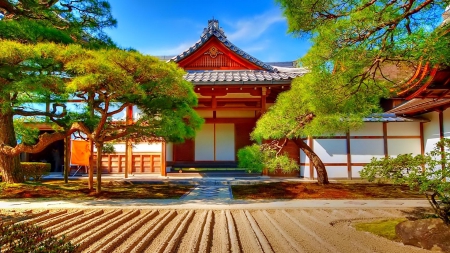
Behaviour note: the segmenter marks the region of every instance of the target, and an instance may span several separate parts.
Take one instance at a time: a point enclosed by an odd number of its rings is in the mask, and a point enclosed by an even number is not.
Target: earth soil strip
[[[144,250],[150,243],[167,224],[177,215],[177,211],[171,211],[166,214],[166,215],[161,221],[156,223],[156,224],[150,232],[145,234],[145,236],[139,240],[138,241],[139,243],[131,250],[132,251],[128,250],[125,252],[136,253],[143,252]]]
[[[281,228],[277,222],[272,218],[266,210],[261,211],[266,218],[277,230],[286,240],[292,248],[294,250],[297,252],[304,252],[302,249],[290,235],[285,232],[283,228]]]
[[[264,234],[261,230],[252,216],[248,210],[245,210],[244,212],[248,220],[249,221],[253,231],[254,232],[261,247],[263,252],[268,253],[272,253],[274,252],[266,238]]]
[[[199,251],[197,252],[202,253],[209,252],[210,246],[211,246],[211,242],[212,234],[211,235],[212,230],[211,228],[213,224],[213,212],[210,210],[209,210],[207,215],[206,222],[203,229],[202,238],[201,236],[202,239],[199,246]]]
[[[26,220],[17,223],[27,223],[34,224],[45,220],[50,219],[57,216],[62,215],[68,212],[66,211],[68,210],[59,210],[59,211],[47,213],[47,214],[34,218]]]
[[[102,210],[95,210],[88,213],[86,213],[80,217],[77,218],[70,222],[62,222],[53,226],[50,228],[48,229],[50,230],[55,234],[57,234],[74,226],[79,224],[83,223],[88,220],[99,215],[103,214],[104,211]]]
[[[120,226],[120,224],[124,223],[132,219],[140,214],[140,210],[135,210],[123,214],[121,218],[111,222],[109,222],[103,227],[98,229],[93,233],[87,237],[83,238],[79,238],[82,240],[77,240],[74,244],[80,244],[78,250],[78,251],[82,251],[87,248],[89,247],[89,245],[98,240],[104,236],[108,233],[112,231],[118,226]]]
[[[114,211],[103,213],[102,217],[98,217],[86,223],[82,223],[75,226],[67,231],[61,232],[58,236],[62,235],[63,232],[66,236],[66,240],[72,240],[72,239],[77,237],[82,234],[86,233],[88,234],[92,233],[92,229],[98,225],[107,223],[104,221],[108,221],[112,219],[113,219],[122,214],[122,210],[114,210]]]
[[[139,221],[118,235],[112,240],[108,243],[101,248],[103,249],[99,249],[99,252],[112,252],[115,248],[126,240],[131,234],[135,232],[140,228],[146,223],[155,217],[159,214],[159,211],[155,210],[145,214]]]
[[[170,238],[167,242],[163,244],[158,252],[166,252],[164,253],[174,252],[179,242],[186,230],[192,220],[193,216],[195,215],[195,211],[192,210],[188,212],[183,221],[176,231]]]
[[[193,232],[194,234],[192,238],[191,239],[190,244],[189,242],[190,247],[189,251],[192,253],[197,253],[199,249],[200,242],[200,238],[202,238],[202,233],[203,235],[207,214],[211,211],[203,211],[201,215],[200,221],[196,226]]]
[[[233,218],[230,211],[228,210],[225,211],[225,212],[227,220],[229,235],[229,237],[231,245],[231,252],[234,253],[240,253],[239,240],[236,233],[236,230]]]
[[[84,213],[84,211],[80,210],[79,211],[75,211],[73,212],[67,213],[64,215],[55,217],[55,218],[43,221],[37,223],[35,224],[43,228],[48,228],[54,225],[59,223],[64,222],[71,219]]]
[[[312,237],[318,242],[320,243],[321,247],[323,247],[330,251],[331,252],[341,252],[327,242],[321,239],[316,233],[312,231],[308,228],[302,224],[288,213],[284,210],[282,210],[282,212],[288,219],[299,227],[299,228]]]

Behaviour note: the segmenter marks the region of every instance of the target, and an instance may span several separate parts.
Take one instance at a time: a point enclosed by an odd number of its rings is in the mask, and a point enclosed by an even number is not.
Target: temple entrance
[[[60,140],[53,143],[48,146],[42,151],[38,153],[32,154],[27,154],[25,159],[23,160],[30,162],[41,162],[50,163],[51,165],[51,172],[60,172],[64,171],[62,166],[64,161],[64,140]],[[54,131],[40,131],[40,135],[46,132],[50,133]]]

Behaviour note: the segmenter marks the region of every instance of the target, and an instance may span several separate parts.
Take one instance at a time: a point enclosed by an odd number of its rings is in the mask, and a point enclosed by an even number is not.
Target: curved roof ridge
[[[278,72],[278,69],[270,65],[265,63],[254,57],[250,55],[229,41],[226,36],[222,28],[219,27],[219,23],[216,19],[208,20],[208,27],[204,29],[202,34],[197,42],[192,46],[180,54],[170,59],[169,61],[179,62],[194,52],[210,39],[213,35],[222,42],[225,46],[239,55],[245,59],[262,68],[268,71],[274,72]]]

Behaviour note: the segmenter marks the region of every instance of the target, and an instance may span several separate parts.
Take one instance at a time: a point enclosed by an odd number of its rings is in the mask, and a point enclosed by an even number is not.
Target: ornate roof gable
[[[263,62],[248,54],[230,42],[227,38],[222,28],[220,28],[218,20],[213,19],[208,21],[208,27],[204,29],[199,41],[182,53],[172,58],[170,61],[175,61],[182,67],[187,70],[263,70],[271,72],[277,72],[277,69]]]

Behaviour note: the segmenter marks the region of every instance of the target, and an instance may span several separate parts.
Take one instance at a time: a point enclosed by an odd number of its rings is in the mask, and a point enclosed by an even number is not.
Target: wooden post
[[[313,180],[314,178],[314,167],[312,162],[309,158],[309,163],[310,175],[310,179]],[[314,149],[313,138],[310,136],[308,136],[308,144],[313,151]]]
[[[420,122],[420,143],[421,151],[421,155],[424,155],[425,151],[423,150],[425,150],[424,139],[424,122]],[[422,164],[422,170],[424,173],[425,169],[425,164]]]
[[[166,143],[164,140],[162,143],[162,147],[160,160],[161,172],[161,176],[167,176],[166,165]]]
[[[266,87],[262,87],[261,96],[261,115],[265,113],[266,111],[266,103],[267,89]]]
[[[70,171],[70,158],[71,154],[70,149],[70,143],[71,139],[70,136],[67,136],[64,140],[64,148],[65,146],[64,153],[64,182],[67,183],[68,183],[68,179]]]
[[[443,110],[439,110],[439,129],[440,139],[441,141],[444,137],[444,125],[443,114]],[[441,152],[442,154],[441,159],[444,160],[445,158],[444,152],[445,150],[444,146],[441,147]],[[443,163],[441,169],[444,171],[446,169],[444,164]],[[446,180],[446,178],[443,178],[444,183]]]
[[[387,130],[387,123],[385,122],[383,122],[383,136],[384,150],[384,154],[386,158],[389,156],[388,147]]]
[[[132,141],[130,138],[126,138],[125,158],[125,165],[124,178],[128,178],[128,173],[132,171]],[[126,110],[126,123],[127,125],[131,125],[133,122],[133,106],[128,106]]]
[[[346,138],[347,156],[347,161],[348,175],[348,179],[352,179],[352,173],[351,156],[351,150],[350,137],[350,133],[348,130],[346,134]]]
[[[131,139],[127,138],[126,142],[125,159],[125,178],[128,178],[128,173],[131,173],[132,171],[132,143]]]

